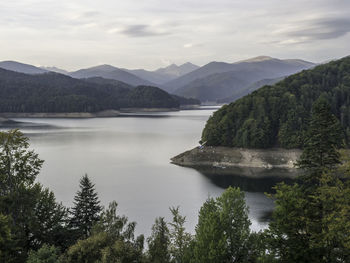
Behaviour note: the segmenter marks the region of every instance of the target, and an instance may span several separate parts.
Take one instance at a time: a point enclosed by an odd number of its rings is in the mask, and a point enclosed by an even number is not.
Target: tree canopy
[[[267,148],[271,147],[294,148],[303,148],[305,141],[305,133],[308,127],[313,103],[321,96],[331,105],[331,111],[339,120],[345,135],[345,143],[349,146],[350,132],[350,56],[345,58],[335,61],[292,75],[272,86],[266,86],[228,105],[225,105],[210,117],[202,133],[202,142],[207,141],[206,145],[253,148]]]
[[[57,73],[47,73],[35,75],[29,75],[11,71],[0,68],[0,113],[13,112],[17,113],[28,112],[46,112],[50,113],[63,112],[95,112],[112,109],[117,110],[121,108],[179,108],[180,104],[199,104],[200,102],[196,100],[173,96],[166,92],[156,87],[148,86],[142,86],[134,87],[121,82],[99,78],[87,79],[76,79]]]

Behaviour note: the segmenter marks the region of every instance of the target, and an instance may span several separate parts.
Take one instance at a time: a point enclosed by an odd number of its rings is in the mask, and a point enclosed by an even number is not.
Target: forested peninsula
[[[202,133],[202,142],[209,146],[219,146],[266,149],[276,147],[290,149],[303,147],[305,134],[308,127],[313,103],[320,97],[324,98],[331,106],[331,111],[339,120],[342,126],[346,145],[349,145],[350,133],[350,56],[324,64],[288,77],[274,85],[264,87],[230,104],[225,105],[210,117]]]
[[[200,104],[197,100],[181,98],[172,95],[156,87],[148,86],[142,86],[134,87],[122,82],[113,80],[108,80],[100,78],[85,79],[81,80],[53,72],[31,75],[11,71],[0,68],[0,113],[69,113],[73,112],[88,113],[92,113],[109,110],[120,110],[124,108],[148,108],[171,109],[179,109],[180,105],[189,104]]]

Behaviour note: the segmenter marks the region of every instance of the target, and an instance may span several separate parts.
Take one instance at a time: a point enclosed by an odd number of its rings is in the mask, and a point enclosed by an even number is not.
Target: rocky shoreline
[[[301,154],[301,150],[295,149],[291,150],[281,149],[248,149],[224,147],[215,147],[208,146],[204,147],[197,147],[171,158],[171,162],[177,165],[194,168],[200,170],[205,170],[212,169],[223,174],[238,174],[242,176],[253,177],[281,177],[292,178],[296,176],[298,172],[294,165]]]

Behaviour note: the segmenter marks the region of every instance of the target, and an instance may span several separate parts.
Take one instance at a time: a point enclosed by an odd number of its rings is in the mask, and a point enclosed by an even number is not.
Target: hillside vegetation
[[[206,141],[207,145],[252,148],[268,148],[272,147],[293,148],[301,148],[304,143],[303,139],[308,125],[308,121],[310,117],[312,104],[321,96],[325,98],[330,104],[333,112],[339,120],[344,130],[345,140],[346,144],[349,145],[350,133],[350,56],[345,58],[322,65],[318,66],[313,69],[300,72],[285,79],[272,86],[266,86],[228,105],[224,106],[210,117],[202,134],[202,142]]]
[[[28,75],[21,73],[0,69],[0,112],[46,112],[50,113],[55,112],[94,112],[112,109],[117,110],[121,108],[178,108],[180,104],[178,100],[159,88],[154,87],[140,86],[135,88],[126,84],[121,82],[97,79],[83,80],[75,79],[61,74],[53,73],[49,73],[34,75]]]

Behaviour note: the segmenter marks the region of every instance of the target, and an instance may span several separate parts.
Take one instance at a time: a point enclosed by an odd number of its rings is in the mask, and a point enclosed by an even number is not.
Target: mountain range
[[[158,70],[153,71],[149,71],[142,69],[138,69],[134,70],[124,69],[124,70],[137,76],[141,78],[149,81],[154,83],[158,85],[161,85],[182,76],[191,72],[199,68],[200,67],[191,63],[188,62],[179,66],[175,64],[172,64],[166,67],[157,69]]]
[[[264,79],[274,79],[284,77],[315,66],[315,64],[307,61],[295,59],[290,59],[282,60],[265,56],[261,56],[255,58],[234,63],[214,62],[209,63],[191,72],[165,84],[163,88],[167,91],[181,96],[198,98],[202,101],[218,101],[231,96],[233,100],[250,93],[253,84]],[[239,94],[239,96],[234,96],[234,94]],[[257,85],[259,89],[262,86]]]
[[[97,66],[70,72],[54,67],[37,67],[30,65],[12,61],[8,61],[0,62],[0,68],[30,74],[39,74],[51,71],[56,72],[80,79],[98,77],[120,81],[133,86],[145,85],[150,86],[156,86],[170,93],[188,98],[193,98],[198,99],[204,102],[230,102],[247,94],[267,84],[271,84],[280,79],[300,71],[314,67],[315,63],[297,59],[286,59],[282,60],[266,56],[260,56],[254,58],[233,63],[219,62],[211,62],[201,67],[188,62],[182,65],[178,66],[174,64],[164,68],[160,68],[154,71],[150,71],[142,69],[125,69],[116,67],[109,65],[101,65]]]

